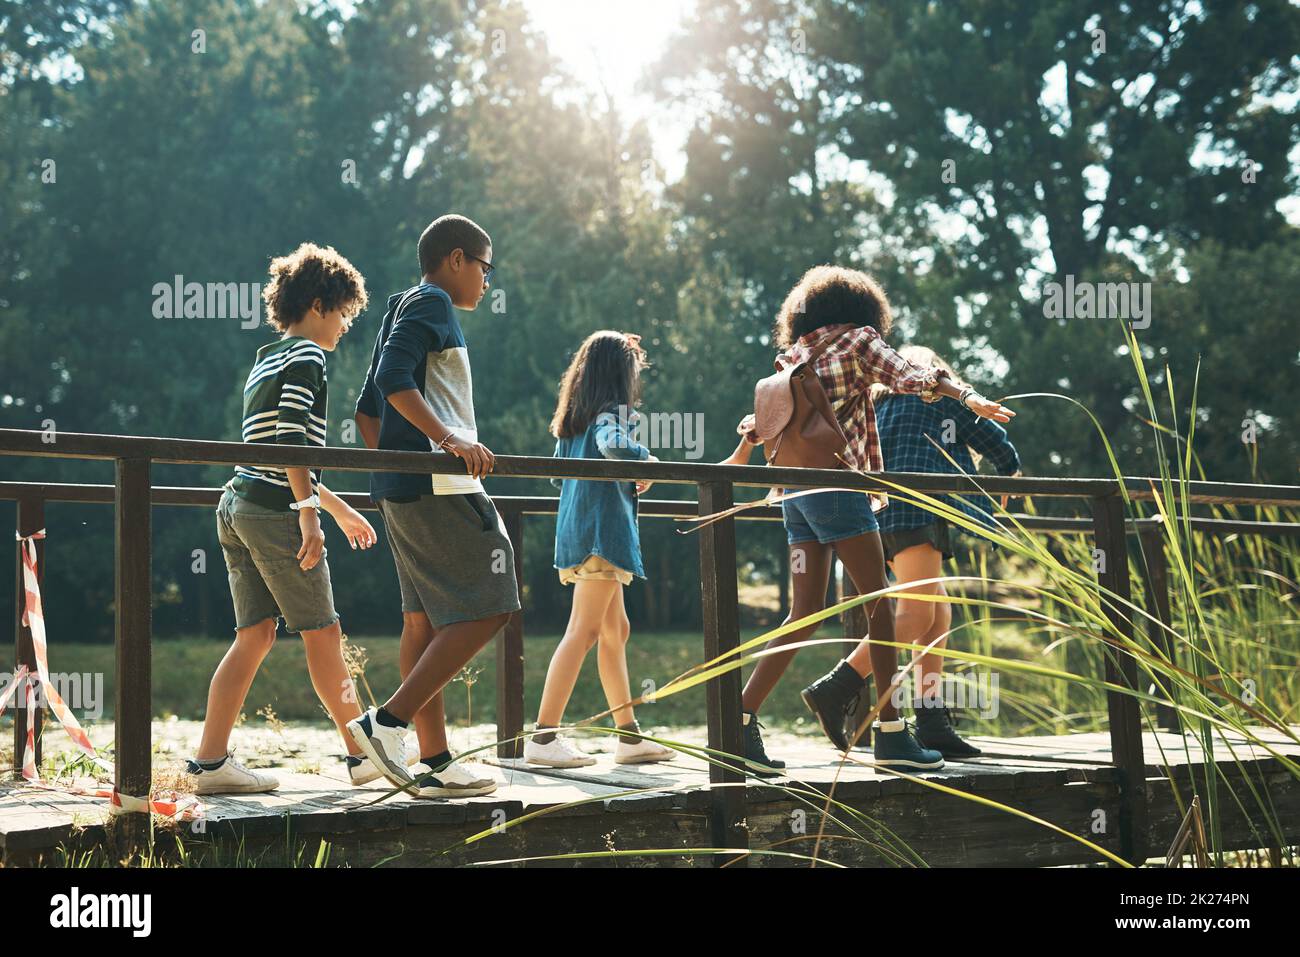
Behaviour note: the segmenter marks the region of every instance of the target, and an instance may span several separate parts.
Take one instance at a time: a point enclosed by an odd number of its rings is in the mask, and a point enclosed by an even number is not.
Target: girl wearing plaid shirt
[[[783,352],[778,361],[800,363],[827,338],[834,341],[812,365],[848,438],[846,458],[851,467],[865,471],[882,471],[883,461],[870,389],[875,383],[932,402],[944,396],[957,400],[977,415],[1007,422],[1014,412],[954,383],[943,368],[915,366],[884,342],[893,322],[888,301],[881,287],[867,274],[832,265],[811,268],[788,295],[775,322],[774,339]],[[885,562],[875,512],[886,505],[885,496],[827,490],[782,502],[793,576],[793,600],[787,623],[823,610],[833,556],[838,556],[861,595],[886,588]],[[897,666],[894,636],[892,607],[887,600],[868,604],[869,634],[836,668],[803,691],[803,698],[836,748],[847,752],[857,728],[845,730],[869,676],[874,675],[881,706],[873,737],[876,765],[933,770],[944,766],[941,753],[920,746],[890,699],[890,685]],[[776,775],[785,765],[766,756],[756,714],[798,649],[760,656],[742,695],[746,761],[757,774]],[[741,442],[724,464],[747,464],[752,451],[752,415],[740,423]],[[769,651],[812,638],[816,624],[775,639],[767,646]]]
[[[977,456],[981,456],[1001,475],[1019,475],[1020,458],[1005,429],[998,422],[981,418],[948,397],[929,404],[880,384],[871,387],[886,472],[975,474]],[[880,515],[882,544],[897,584],[941,578],[943,560],[952,558],[951,528],[946,519],[897,498]],[[919,686],[914,701],[917,740],[925,747],[939,751],[947,759],[962,760],[982,754],[955,732],[941,693],[943,657],[926,653],[918,663]],[[899,596],[894,625],[898,641],[926,645],[938,638],[938,647],[945,647],[951,623],[951,607],[945,603],[911,600]],[[992,502],[985,496],[943,496],[936,497],[983,525],[992,526]],[[918,367],[943,369],[953,383],[965,387],[947,363],[926,347],[907,346],[898,353]],[[917,593],[946,596],[942,581],[910,589]]]

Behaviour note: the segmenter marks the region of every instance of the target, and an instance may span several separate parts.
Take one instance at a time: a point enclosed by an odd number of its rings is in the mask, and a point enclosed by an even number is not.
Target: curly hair
[[[353,318],[367,306],[368,298],[363,277],[355,267],[332,247],[321,247],[305,241],[290,254],[272,259],[270,267],[271,280],[262,290],[262,297],[267,309],[267,324],[282,332],[303,319],[316,300],[320,300],[322,310],[327,312],[343,307]]]
[[[845,324],[874,327],[884,337],[892,329],[892,315],[888,300],[882,287],[866,273],[837,266],[821,265],[809,269],[787,295],[774,324],[774,339],[781,350],[787,349],[803,336],[825,326]]]

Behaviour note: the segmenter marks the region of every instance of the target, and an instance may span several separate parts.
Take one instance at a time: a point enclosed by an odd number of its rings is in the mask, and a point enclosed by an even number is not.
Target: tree
[[[1123,340],[1118,324],[1044,316],[1042,293],[1049,280],[1154,282],[1157,308],[1188,278],[1176,262],[1207,242],[1238,250],[1286,240],[1291,230],[1276,207],[1295,185],[1286,156],[1297,140],[1294,100],[1300,10],[1283,2],[1203,5],[1192,1],[1097,5],[1065,0],[1042,4],[933,2],[920,6],[826,0],[702,5],[658,73],[664,99],[699,106],[681,202],[701,231],[747,216],[744,238],[729,237],[720,256],[763,289],[788,261],[810,265],[825,258],[819,239],[844,235],[834,257],[863,263],[882,279],[904,316],[900,335],[933,346],[990,389],[1008,393],[1066,390],[1094,409],[1128,468],[1142,468],[1130,410],[1138,392],[1131,371],[1113,376]],[[736,182],[763,184],[775,195],[804,190],[810,207],[853,188],[875,185],[884,202],[858,207],[875,228],[807,230],[805,243],[782,241],[790,218],[718,188]],[[1061,428],[1063,408],[1034,399],[1016,422],[1032,471],[1106,474],[1108,462],[1089,428]],[[1189,339],[1179,314],[1165,310],[1139,338],[1157,360]],[[1279,418],[1281,398],[1257,382],[1247,405]],[[1216,477],[1229,473],[1239,460],[1207,463]],[[759,246],[774,249],[773,260],[762,261]]]

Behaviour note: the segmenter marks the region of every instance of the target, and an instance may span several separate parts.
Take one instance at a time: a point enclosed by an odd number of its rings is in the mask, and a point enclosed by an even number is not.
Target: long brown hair
[[[898,354],[914,365],[923,368],[934,367],[945,370],[948,374],[951,382],[959,388],[965,388],[968,384],[957,375],[950,364],[930,348],[917,345],[907,345],[897,350]],[[875,404],[896,394],[887,385],[878,382],[871,385],[871,401]]]
[[[621,405],[631,410],[640,401],[640,372],[649,365],[638,335],[602,330],[589,335],[578,349],[560,382],[557,406],[550,425],[550,433],[557,438],[569,438],[582,434],[601,413]]]

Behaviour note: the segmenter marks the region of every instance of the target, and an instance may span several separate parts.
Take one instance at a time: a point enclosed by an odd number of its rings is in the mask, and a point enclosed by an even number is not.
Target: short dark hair
[[[780,310],[774,326],[774,337],[779,348],[787,349],[803,336],[825,326],[848,324],[873,327],[884,337],[892,329],[892,313],[883,288],[867,273],[838,266],[822,265],[808,270],[790,292]]]
[[[485,255],[492,241],[486,231],[469,218],[455,214],[447,214],[436,219],[427,226],[421,235],[418,245],[419,264],[422,274],[433,273],[453,250],[459,248],[469,255],[480,256]]]
[[[261,292],[267,311],[267,323],[282,332],[303,319],[316,300],[320,298],[324,312],[344,307],[354,318],[367,306],[368,298],[363,277],[355,267],[332,247],[321,247],[305,241],[290,254],[272,259],[270,267],[270,281]]]

